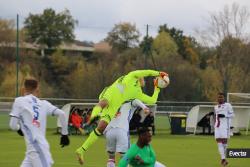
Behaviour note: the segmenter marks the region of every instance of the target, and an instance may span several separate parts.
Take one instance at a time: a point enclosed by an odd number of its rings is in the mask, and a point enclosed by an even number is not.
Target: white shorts
[[[156,162],[154,167],[166,167],[166,166],[157,161]]]
[[[35,140],[31,145],[30,142],[27,146],[26,156],[21,165],[21,167],[51,167],[54,162],[53,161],[51,154],[49,150],[49,145],[46,143],[42,144],[38,144],[37,140],[36,142]]]
[[[116,152],[125,153],[128,149],[130,145],[129,141],[129,137],[128,132],[127,133],[124,129],[118,128],[111,128],[105,133],[106,139],[106,150],[110,152]]]
[[[51,164],[44,164],[44,163],[40,157],[40,155],[36,152],[29,152],[31,153],[27,153],[24,160],[23,161],[21,165],[21,167],[50,167],[53,165]]]
[[[224,139],[230,138],[230,129],[228,128],[215,128],[214,131],[215,139],[222,138],[226,138]]]

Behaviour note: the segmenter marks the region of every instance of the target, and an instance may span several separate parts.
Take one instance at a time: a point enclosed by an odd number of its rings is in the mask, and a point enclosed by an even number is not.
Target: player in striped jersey
[[[54,106],[47,101],[38,99],[39,91],[39,87],[38,82],[34,79],[26,79],[24,83],[24,96],[18,97],[14,101],[10,115],[11,119],[10,120],[10,129],[18,131],[19,135],[24,135],[26,146],[26,155],[20,167],[51,167],[53,163],[53,160],[49,149],[49,145],[45,137],[46,129],[46,125],[47,115],[58,116],[62,125],[62,134],[60,143],[62,147],[69,145],[68,132],[67,127],[67,123],[65,115],[63,111]]]

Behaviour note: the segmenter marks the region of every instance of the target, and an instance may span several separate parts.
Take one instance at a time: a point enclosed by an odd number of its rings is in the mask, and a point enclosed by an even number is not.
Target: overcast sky
[[[52,8],[58,12],[62,11],[66,8],[69,9],[74,18],[79,22],[75,30],[76,39],[80,40],[84,40],[97,42],[105,38],[107,34],[117,22],[128,22],[135,23],[142,35],[145,35],[146,28],[146,24],[150,25],[149,30],[149,34],[153,36],[156,34],[159,25],[167,24],[171,27],[173,26],[183,30],[185,34],[192,35],[195,28],[200,28],[205,27],[207,23],[206,19],[208,18],[210,12],[221,11],[226,4],[231,4],[236,1],[238,4],[246,6],[250,9],[250,0],[0,0],[0,18],[9,19],[15,19],[17,12],[20,16],[21,23],[31,12],[33,14],[40,13],[46,8]]]

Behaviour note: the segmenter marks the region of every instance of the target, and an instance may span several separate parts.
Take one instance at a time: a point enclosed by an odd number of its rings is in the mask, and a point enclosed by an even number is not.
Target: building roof
[[[94,44],[94,48],[96,52],[111,52],[112,47],[110,46],[108,42],[102,41],[101,42]]]
[[[63,43],[57,48],[63,49],[61,50],[77,51],[81,51],[94,52],[95,48],[94,50],[93,44],[92,46],[89,44],[84,43],[86,42],[75,41],[72,43]],[[19,47],[21,48],[28,49],[39,50],[41,46],[37,44],[35,44],[24,42],[20,42]],[[14,42],[8,43],[2,42],[1,44],[0,42],[0,47],[16,47],[16,43]]]

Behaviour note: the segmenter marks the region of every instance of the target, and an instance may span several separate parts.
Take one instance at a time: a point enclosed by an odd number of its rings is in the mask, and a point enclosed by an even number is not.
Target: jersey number
[[[35,98],[32,99],[34,103],[33,108],[34,115],[33,116],[32,124],[38,127],[40,127],[40,123],[38,119],[39,117],[39,109],[37,105],[37,102]]]

